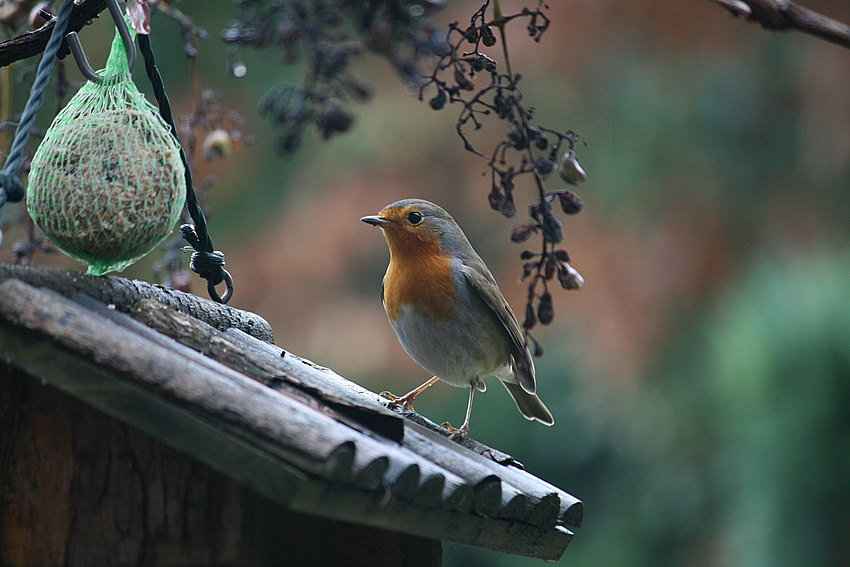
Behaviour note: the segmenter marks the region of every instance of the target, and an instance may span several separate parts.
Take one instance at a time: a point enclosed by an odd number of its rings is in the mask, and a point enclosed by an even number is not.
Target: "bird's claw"
[[[446,429],[450,433],[449,438],[451,440],[458,440],[463,441],[467,438],[468,434],[468,426],[469,425],[465,424],[459,428],[455,428],[448,422],[443,422],[440,427]]]
[[[397,396],[388,391],[382,391],[379,395],[389,400],[387,405],[391,408],[400,406],[407,410],[413,410],[413,398],[406,396]]]

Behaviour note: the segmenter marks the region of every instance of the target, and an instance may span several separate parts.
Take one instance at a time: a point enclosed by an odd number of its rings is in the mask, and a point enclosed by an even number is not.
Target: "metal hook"
[[[107,6],[120,35],[128,56],[128,67],[131,71],[136,61],[136,48],[131,34],[124,20],[123,14],[117,0],[106,0]],[[104,79],[93,70],[85,54],[78,36],[76,32],[69,32],[66,36],[67,43],[82,74],[89,80],[96,83],[101,83]]]
[[[211,280],[207,281],[208,292],[213,300],[222,304],[227,304],[233,294],[234,288],[234,283],[232,277],[227,270],[222,268],[226,290],[224,296],[220,296],[217,291]]]

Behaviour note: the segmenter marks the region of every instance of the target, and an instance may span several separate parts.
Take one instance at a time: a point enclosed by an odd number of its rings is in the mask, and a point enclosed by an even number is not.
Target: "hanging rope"
[[[22,200],[25,194],[19,179],[18,171],[24,158],[24,150],[29,137],[29,133],[43,100],[44,91],[50,79],[51,72],[64,37],[71,11],[74,5],[73,0],[63,0],[56,19],[55,24],[41,60],[39,64],[26,106],[21,116],[8,157],[0,174],[0,215],[6,202],[18,202]]]
[[[207,287],[211,298],[217,302],[226,304],[233,295],[233,279],[224,268],[225,258],[223,253],[215,250],[207,229],[205,217],[200,207],[193,187],[191,171],[186,154],[181,144],[180,155],[185,167],[186,189],[186,206],[194,224],[185,224],[181,226],[181,235],[195,250],[191,257],[190,268],[201,277],[207,280]],[[148,35],[138,35],[140,49],[145,63],[145,68],[160,110],[160,114],[169,126],[175,139],[179,139],[162,79],[158,71]],[[214,287],[224,281],[226,288],[224,296],[220,296]]]

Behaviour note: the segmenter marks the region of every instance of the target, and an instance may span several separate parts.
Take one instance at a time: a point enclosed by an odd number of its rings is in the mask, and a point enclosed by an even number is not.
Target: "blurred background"
[[[579,291],[556,290],[554,323],[534,330],[546,353],[537,361],[539,393],[557,419],[551,429],[522,419],[504,390],[495,385],[476,399],[470,435],[515,456],[530,472],[583,499],[587,509],[584,523],[559,564],[579,566],[695,566],[850,565],[850,51],[800,33],[771,33],[732,16],[708,0],[557,0],[549,3],[550,28],[538,45],[519,26],[508,30],[513,65],[522,78],[525,103],[536,108],[535,122],[584,135],[576,150],[589,179],[576,190],[586,204],[580,215],[564,218],[565,244],[586,285]],[[303,80],[303,66],[284,66],[279,51],[242,49],[239,56],[247,71],[241,79],[228,72],[227,49],[219,34],[237,10],[228,0],[185,0],[175,5],[211,34],[199,46],[200,87],[220,91],[222,104],[242,114],[241,133],[256,140],[222,160],[195,159],[195,184],[216,178],[206,194],[212,236],[237,284],[231,306],[256,312],[271,322],[278,346],[328,367],[369,389],[405,392],[429,377],[400,348],[380,304],[379,289],[389,255],[380,231],[358,221],[399,198],[420,197],[435,201],[452,213],[496,276],[515,311],[524,305],[519,246],[508,240],[514,222],[489,209],[486,161],[463,150],[454,128],[458,107],[435,111],[412,95],[384,58],[363,53],[351,69],[374,85],[372,100],[357,108],[352,130],[325,143],[314,133],[288,158],[274,152],[275,129],[257,113],[258,99],[279,82]],[[194,98],[177,23],[157,13],[152,21],[154,47],[177,116],[193,112]],[[462,421],[467,394],[440,383],[417,399],[417,410],[437,423]],[[446,543],[444,563],[449,566],[537,566],[541,562]],[[105,60],[112,32],[103,17],[80,35],[95,68]],[[481,2],[457,0],[433,17],[436,22],[467,22]],[[850,23],[847,0],[806,0],[803,5]],[[165,254],[158,250],[121,274],[154,282],[153,264]],[[521,219],[534,194],[524,179],[515,191]],[[0,256],[8,263],[22,228],[10,226]],[[37,258],[39,264],[80,268],[79,264],[59,254]],[[505,0],[502,9],[511,14],[534,1]],[[503,136],[503,126],[494,122],[481,139]],[[23,108],[26,88],[17,85],[13,108]],[[3,223],[13,222],[20,209],[7,205]],[[204,282],[195,277],[193,292],[206,297]],[[51,118],[49,100],[41,114],[43,128]],[[146,83],[140,64],[135,72],[139,86]],[[69,78],[79,80],[78,70],[67,64]]]

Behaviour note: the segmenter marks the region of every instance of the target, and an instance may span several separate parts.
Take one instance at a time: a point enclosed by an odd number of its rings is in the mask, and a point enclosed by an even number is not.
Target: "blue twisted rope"
[[[73,0],[63,0],[56,19],[54,27],[37,70],[34,82],[31,88],[29,98],[18,125],[9,155],[0,174],[0,215],[6,202],[18,202],[22,200],[25,193],[18,176],[18,170],[24,158],[24,150],[29,137],[29,133],[43,100],[44,92],[49,81],[56,56],[64,38],[71,12],[74,5]]]

